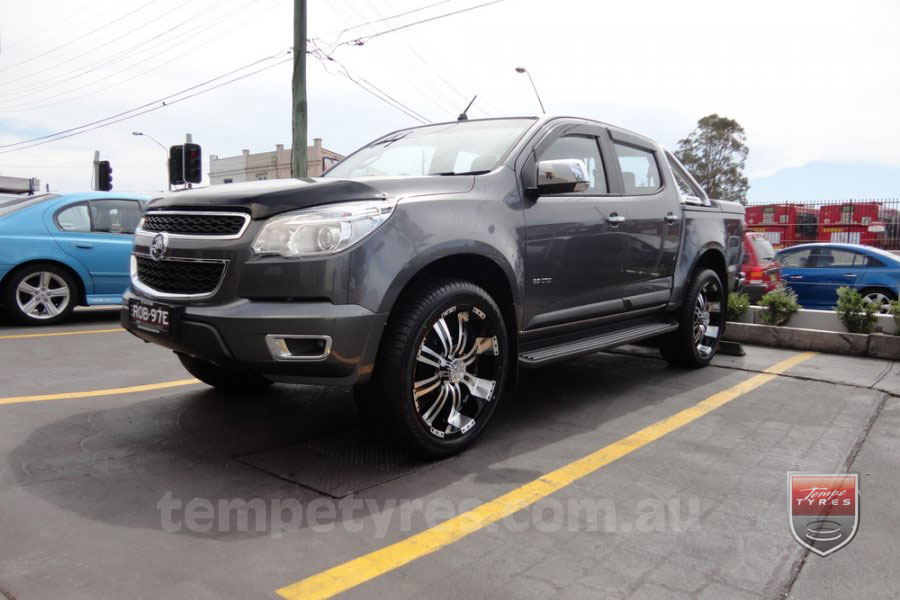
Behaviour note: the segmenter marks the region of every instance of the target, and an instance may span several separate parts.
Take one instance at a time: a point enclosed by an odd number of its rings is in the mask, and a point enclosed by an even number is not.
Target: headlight
[[[387,220],[396,206],[396,200],[379,200],[341,203],[301,210],[271,219],[266,223],[251,246],[253,252],[260,255],[273,254],[290,257],[325,255],[341,251],[361,241]]]

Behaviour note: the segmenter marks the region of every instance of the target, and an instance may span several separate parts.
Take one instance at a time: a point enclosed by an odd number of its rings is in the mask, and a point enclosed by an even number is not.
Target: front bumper
[[[180,311],[172,337],[156,335],[136,328],[129,322],[128,301],[133,298],[157,299],[139,294],[130,289],[125,293],[121,319],[122,326],[141,339],[166,347],[176,352],[211,361],[226,367],[259,374],[274,381],[294,383],[349,385],[366,382],[370,375],[387,314],[377,314],[357,305],[338,305],[323,301],[304,302],[296,301],[257,301],[241,299],[222,305],[178,307]],[[331,341],[327,354],[318,360],[276,359],[266,337],[273,336],[327,336]]]

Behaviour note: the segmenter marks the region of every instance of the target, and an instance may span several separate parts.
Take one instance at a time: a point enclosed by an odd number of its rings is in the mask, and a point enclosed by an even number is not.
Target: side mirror
[[[536,185],[538,194],[553,194],[577,192],[586,190],[590,184],[587,167],[584,161],[579,159],[558,159],[556,160],[544,160],[537,163],[537,171]]]

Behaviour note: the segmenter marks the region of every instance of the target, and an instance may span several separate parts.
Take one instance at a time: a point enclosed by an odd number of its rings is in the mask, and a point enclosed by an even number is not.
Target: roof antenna
[[[463,121],[468,120],[467,113],[468,111],[471,107],[477,97],[477,93],[467,106],[463,112],[459,115],[457,120],[459,121]]]

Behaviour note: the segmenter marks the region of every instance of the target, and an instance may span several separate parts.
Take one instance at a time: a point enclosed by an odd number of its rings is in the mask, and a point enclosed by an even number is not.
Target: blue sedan
[[[837,288],[844,286],[849,286],[859,291],[867,301],[876,304],[879,313],[886,314],[890,312],[890,302],[897,299],[900,292],[900,256],[873,247],[851,244],[827,243],[795,245],[777,252],[776,259],[780,262],[782,280],[796,292],[800,304],[806,308],[831,310],[837,302]]]
[[[64,320],[77,305],[113,305],[121,303],[122,295],[129,283],[129,262],[134,232],[140,222],[143,204],[149,197],[137,194],[92,192],[65,195],[47,194],[31,196],[7,196],[0,198],[0,291],[6,312],[21,323],[48,325]]]

